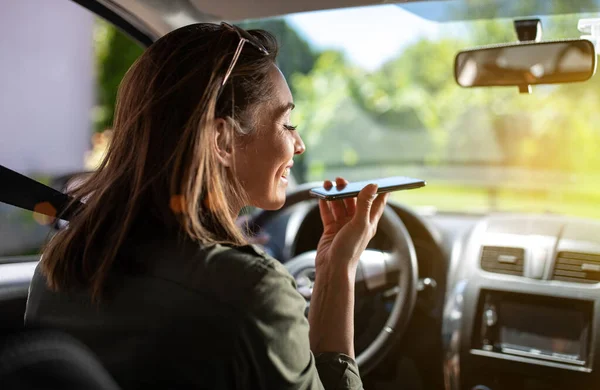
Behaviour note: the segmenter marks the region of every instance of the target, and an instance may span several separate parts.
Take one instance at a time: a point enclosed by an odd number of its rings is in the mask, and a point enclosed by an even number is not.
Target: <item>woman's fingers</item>
[[[328,226],[329,225],[335,221],[335,219],[329,206],[329,202],[326,201],[321,199],[320,201],[319,199],[319,208],[322,221],[324,226]]]
[[[356,206],[357,200],[354,196],[353,198],[345,198],[344,201],[345,206],[347,215],[349,217],[353,217],[356,212]]]
[[[379,194],[372,204],[370,214],[370,222],[377,225],[384,211],[389,196],[389,192],[384,194]]]
[[[351,217],[355,214],[356,208],[356,200],[355,196],[350,198],[344,198],[343,200],[346,211],[345,217]],[[341,189],[345,188],[349,183],[346,179],[339,177],[337,177],[335,181],[336,181],[336,186]]]
[[[319,206],[321,218],[324,225],[326,226],[334,222],[335,220],[334,216],[328,202],[324,200],[319,200]],[[323,184],[324,188],[328,190],[333,187],[333,183],[329,180],[325,180]]]
[[[331,206],[334,216],[337,221],[345,221],[349,215],[346,206],[346,200],[331,201]],[[335,184],[337,189],[343,189],[348,183],[348,181],[342,178],[338,177],[335,180]]]
[[[336,177],[335,181],[336,185],[339,189],[343,189],[345,186],[349,184],[349,182],[343,178],[339,177]]]
[[[321,217],[324,223],[333,221],[342,222],[346,222],[356,214],[357,210],[357,204],[360,202],[361,197],[360,193],[358,197],[346,198],[342,200],[330,201],[326,202],[324,201],[320,202],[320,207]],[[324,183],[324,188],[329,189],[334,185],[341,190],[350,183],[343,178],[337,177],[334,182],[327,180]],[[363,217],[366,218],[366,221],[370,221],[370,205],[372,201],[369,194],[369,203],[363,211]],[[377,187],[375,185],[375,192]]]
[[[358,195],[356,206],[356,211],[355,216],[360,222],[365,224],[369,224],[371,220],[371,207],[374,200],[376,196],[378,186],[375,184],[369,184],[362,189]]]
[[[341,221],[345,220],[347,216],[346,207],[344,203],[344,200],[335,200],[330,202],[329,201],[332,212],[336,221]]]

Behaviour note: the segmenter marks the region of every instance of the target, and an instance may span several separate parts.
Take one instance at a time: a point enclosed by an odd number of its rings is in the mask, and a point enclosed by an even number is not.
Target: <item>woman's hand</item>
[[[348,198],[336,201],[329,201],[320,200],[319,204],[321,217],[324,227],[324,232],[317,247],[316,268],[336,269],[351,272],[355,271],[360,256],[374,235],[379,221],[383,213],[388,196],[387,194],[376,195],[377,185],[371,184],[362,189],[357,198]],[[336,178],[336,186],[344,188],[349,182],[341,178]],[[332,181],[325,181],[324,187],[330,189],[333,185]]]
[[[315,280],[309,313],[310,332],[309,332],[311,348],[314,354],[325,352],[342,353],[354,358],[354,288],[357,264],[368,243],[375,233],[387,200],[388,194],[376,195],[377,186],[372,184],[364,188],[357,197],[332,202],[320,201],[320,211],[325,231],[317,247]],[[348,184],[346,180],[337,177],[336,184],[339,188]],[[325,181],[325,188],[333,185],[330,181]]]

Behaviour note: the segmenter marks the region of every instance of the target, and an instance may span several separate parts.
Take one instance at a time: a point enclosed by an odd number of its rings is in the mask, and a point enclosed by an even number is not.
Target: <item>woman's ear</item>
[[[213,140],[213,149],[220,163],[226,167],[233,167],[233,124],[228,120],[221,118],[216,118],[214,122],[215,130]]]

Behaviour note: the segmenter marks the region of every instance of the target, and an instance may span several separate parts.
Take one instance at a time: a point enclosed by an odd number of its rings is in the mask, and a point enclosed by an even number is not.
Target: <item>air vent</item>
[[[524,249],[520,248],[485,246],[482,248],[481,263],[481,268],[489,272],[522,276],[523,273],[524,255]]]
[[[556,262],[552,279],[557,280],[580,283],[596,283],[600,282],[600,255],[596,254],[590,254],[571,252],[559,252],[557,256]]]

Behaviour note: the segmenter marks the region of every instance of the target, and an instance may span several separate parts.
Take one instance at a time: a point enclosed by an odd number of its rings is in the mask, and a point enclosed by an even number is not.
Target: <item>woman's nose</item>
[[[302,154],[305,152],[306,148],[304,143],[298,132],[296,130],[295,135],[295,154]]]

